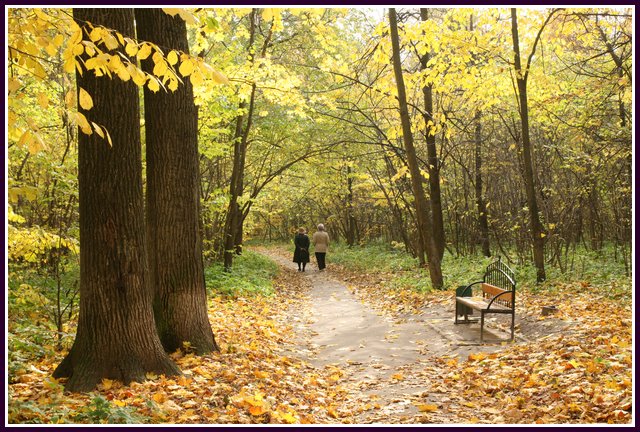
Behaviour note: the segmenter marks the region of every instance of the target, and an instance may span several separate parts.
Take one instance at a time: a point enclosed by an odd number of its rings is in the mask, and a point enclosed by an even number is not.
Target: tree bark
[[[411,128],[401,64],[396,12],[394,8],[389,8],[390,33],[392,44],[392,59],[398,94],[398,98],[403,135],[403,139],[408,163],[415,200],[416,217],[418,224],[419,235],[423,238],[427,255],[430,277],[432,285],[435,289],[442,289],[444,285],[441,268],[441,264],[430,226],[431,214],[426,198],[422,182],[422,178],[415,150]]]
[[[430,194],[430,199],[432,219],[433,240],[440,260],[443,258],[445,247],[445,237],[439,172],[440,168],[437,153],[435,133],[431,133],[431,128],[435,126],[435,121],[433,117],[433,98],[432,85],[426,85],[422,87],[424,103],[424,111],[423,116],[425,124],[425,134],[427,150]],[[426,70],[430,56],[427,51],[420,59],[422,71]],[[427,8],[420,8],[421,21],[426,22],[429,18],[429,13]]]
[[[537,281],[542,283],[546,278],[544,256],[545,233],[544,228],[540,220],[534,178],[532,156],[532,146],[529,133],[529,116],[528,111],[527,88],[528,67],[530,66],[530,60],[525,71],[521,64],[519,43],[518,26],[516,8],[511,8],[512,28],[512,32],[514,55],[515,70],[520,108],[519,112],[520,114],[522,133],[522,144],[525,186],[530,217],[533,248],[534,262],[537,272]],[[532,53],[535,51],[535,44]]]
[[[76,76],[78,89],[83,88],[93,97],[94,107],[91,111],[79,110],[91,120],[106,127],[111,135],[113,146],[98,136],[79,133],[78,165],[81,252],[80,250],[80,309],[76,338],[70,351],[53,373],[54,378],[67,377],[66,389],[72,391],[90,391],[104,378],[115,379],[127,383],[144,379],[147,372],[169,375],[179,374],[179,369],[165,353],[157,333],[152,308],[152,294],[148,286],[143,206],[138,87],[133,83],[105,77],[97,77],[90,70]],[[115,29],[125,36],[134,37],[134,9],[118,9],[77,8],[73,10],[74,17],[85,32],[90,31],[89,23]]]
[[[199,220],[200,193],[199,189],[198,124],[198,113],[194,102],[192,84],[188,78],[184,78],[184,82],[173,92],[161,90],[155,93],[144,87],[147,176],[147,230],[149,250],[150,283],[154,290],[154,311],[158,333],[166,351],[171,352],[182,347],[185,342],[199,354],[218,350],[208,317]],[[189,53],[186,24],[179,16],[171,17],[158,8],[139,8],[135,13],[138,35],[139,39],[154,43],[168,51],[172,49],[182,53]],[[143,69],[150,74],[155,64],[150,58],[142,62]]]
[[[480,238],[480,243],[483,255],[487,257],[491,257],[489,238],[489,233],[487,207],[484,198],[483,193],[482,160],[481,143],[482,145],[482,132],[481,115],[480,111],[476,111],[475,118],[475,135],[474,139],[475,143],[475,187],[476,203],[478,214],[478,222]]]
[[[224,260],[224,267],[226,271],[230,271],[233,264],[233,256],[236,244],[237,232],[241,216],[241,212],[238,200],[242,193],[243,174],[246,149],[246,141],[243,140],[243,132],[244,115],[240,114],[236,119],[236,127],[234,135],[234,155],[232,171],[230,182],[230,200],[229,204],[223,232],[224,238],[223,244],[224,248],[223,254]],[[242,113],[245,107],[245,103],[241,103],[239,108]]]
[[[347,167],[347,180],[346,225],[346,231],[345,236],[348,246],[352,247],[359,241],[358,237],[356,220],[354,212],[353,178],[351,168],[348,164]]]

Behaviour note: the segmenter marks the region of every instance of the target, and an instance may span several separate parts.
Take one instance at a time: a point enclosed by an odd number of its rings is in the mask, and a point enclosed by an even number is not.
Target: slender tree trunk
[[[475,118],[475,135],[474,139],[475,143],[475,191],[478,216],[478,222],[480,237],[480,242],[483,255],[487,257],[491,257],[490,249],[487,207],[483,195],[483,180],[481,168],[482,166],[482,154],[481,150],[482,138],[482,132],[481,115],[480,111],[476,111]]]
[[[414,145],[407,105],[400,55],[400,49],[397,25],[397,18],[395,9],[390,7],[389,12],[390,32],[392,44],[392,55],[394,71],[398,93],[398,97],[403,133],[403,137],[415,200],[416,218],[418,222],[418,230],[424,241],[428,262],[431,281],[434,288],[439,289],[443,288],[443,280],[439,255],[434,241],[429,223],[431,219],[430,209],[427,203]]]
[[[241,164],[244,159],[242,155],[244,152],[242,137],[242,129],[244,121],[244,117],[241,113],[236,120],[236,127],[234,137],[234,155],[232,173],[230,183],[230,200],[224,227],[223,234],[224,238],[223,242],[224,248],[223,252],[224,260],[224,267],[226,271],[230,271],[232,267],[235,244],[236,232],[240,215],[240,209],[238,201],[240,187],[237,185],[243,181],[241,174]],[[244,111],[245,103],[240,103],[240,112]]]
[[[256,83],[252,87],[249,105],[242,101],[239,106],[240,114],[247,108],[247,113],[238,115],[234,137],[234,161],[230,187],[230,200],[224,232],[224,267],[226,271],[230,271],[233,263],[233,253],[241,253],[242,247],[243,218],[238,200],[243,195],[244,183],[244,172],[248,139],[252,124],[256,93]],[[254,8],[249,16],[249,40],[247,48],[250,63],[255,62],[254,45],[256,33],[259,29],[257,9]],[[270,30],[262,48],[261,55],[264,56],[271,36]],[[244,123],[245,115],[247,120],[246,125]]]
[[[53,373],[54,378],[69,377],[65,389],[72,391],[90,391],[104,378],[115,379],[127,383],[144,379],[147,372],[169,375],[179,374],[179,370],[166,354],[157,333],[152,308],[152,294],[149,288],[144,225],[138,89],[134,83],[97,76],[86,70],[83,75],[77,75],[77,86],[92,95],[95,107],[90,111],[79,110],[92,121],[106,126],[112,138],[112,146],[96,134],[88,135],[80,133],[78,147],[81,251],[80,308],[76,338],[70,351]],[[89,23],[117,30],[125,36],[134,37],[134,9],[118,9],[77,8],[73,10],[74,17],[87,32]]]
[[[529,121],[527,91],[527,84],[528,70],[523,70],[521,65],[520,54],[517,15],[516,8],[511,8],[512,24],[512,33],[516,76],[520,109],[520,113],[522,132],[522,143],[525,186],[530,217],[533,246],[534,263],[537,271],[537,282],[545,281],[546,277],[544,262],[544,255],[545,233],[544,228],[540,220],[534,179],[532,155],[532,146],[529,133]]]
[[[347,189],[346,228],[346,241],[349,246],[353,246],[357,241],[357,235],[356,220],[354,215],[353,202],[354,199],[353,194],[353,179],[351,173],[351,167],[347,165]]]
[[[192,86],[189,79],[184,79],[184,83],[174,92],[144,90],[147,173],[147,231],[149,246],[150,281],[154,291],[154,311],[159,335],[166,351],[173,352],[187,342],[198,354],[207,353],[218,349],[211,328],[208,317],[199,221],[199,200],[198,113],[194,103]],[[166,50],[174,49],[182,53],[189,53],[186,24],[179,16],[171,17],[159,8],[139,8],[135,14],[139,38],[156,44]],[[142,62],[143,70],[152,73],[155,63],[148,59]]]
[[[443,258],[445,247],[445,237],[439,172],[440,168],[437,153],[435,133],[432,133],[432,127],[435,131],[435,121],[433,117],[433,98],[432,85],[426,85],[422,88],[424,103],[424,112],[423,116],[425,123],[425,134],[427,150],[430,194],[430,199],[432,219],[433,240],[440,260]],[[427,52],[420,59],[422,72],[426,70],[431,55]],[[421,20],[426,22],[429,18],[429,11],[425,8],[420,9]]]

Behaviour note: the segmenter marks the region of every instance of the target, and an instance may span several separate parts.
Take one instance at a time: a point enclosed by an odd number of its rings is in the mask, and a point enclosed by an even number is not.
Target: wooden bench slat
[[[494,297],[499,294],[507,292],[507,290],[503,289],[487,283],[482,283],[482,290],[487,293]],[[497,299],[502,302],[512,302],[513,297],[511,292],[507,294],[503,295]]]
[[[467,306],[477,310],[487,310],[488,306],[488,301],[481,297],[456,297],[456,301]],[[503,310],[510,311],[511,308],[495,302],[491,306],[491,310]]]

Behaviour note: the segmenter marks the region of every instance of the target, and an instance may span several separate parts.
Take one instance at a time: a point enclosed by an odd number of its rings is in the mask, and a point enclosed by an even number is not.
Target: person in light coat
[[[314,246],[315,254],[318,265],[319,271],[323,271],[326,267],[325,259],[329,244],[329,236],[325,229],[324,224],[319,224],[317,227],[317,231],[313,234],[312,238],[312,242]]]

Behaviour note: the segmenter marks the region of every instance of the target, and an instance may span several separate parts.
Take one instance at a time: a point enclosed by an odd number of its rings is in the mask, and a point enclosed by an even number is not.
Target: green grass
[[[257,253],[247,250],[245,250],[241,256],[234,256],[233,266],[231,272],[225,272],[222,263],[215,263],[205,269],[205,277],[207,289],[214,294],[223,295],[234,297],[252,295],[263,295],[267,296],[273,293],[272,279],[278,274],[278,265],[269,259]]]
[[[563,272],[557,267],[547,264],[545,268],[548,280],[540,284],[536,283],[536,270],[531,262],[516,262],[507,264],[514,270],[518,287],[535,291],[553,291],[564,285],[585,284],[595,292],[612,298],[631,297],[631,278],[625,275],[624,263],[614,259],[613,251],[605,247],[600,253],[584,250],[576,251],[572,267]],[[333,243],[328,255],[327,262],[339,264],[350,270],[372,274],[381,273],[393,273],[394,277],[390,282],[391,287],[397,289],[411,289],[421,292],[428,292],[432,290],[427,268],[418,268],[418,262],[403,250],[395,249],[389,245],[374,243],[368,245],[349,247],[344,244]],[[485,267],[497,257],[487,258],[481,255],[471,256],[453,256],[446,251],[441,265],[446,289],[451,291],[460,285],[465,285],[481,279]]]

